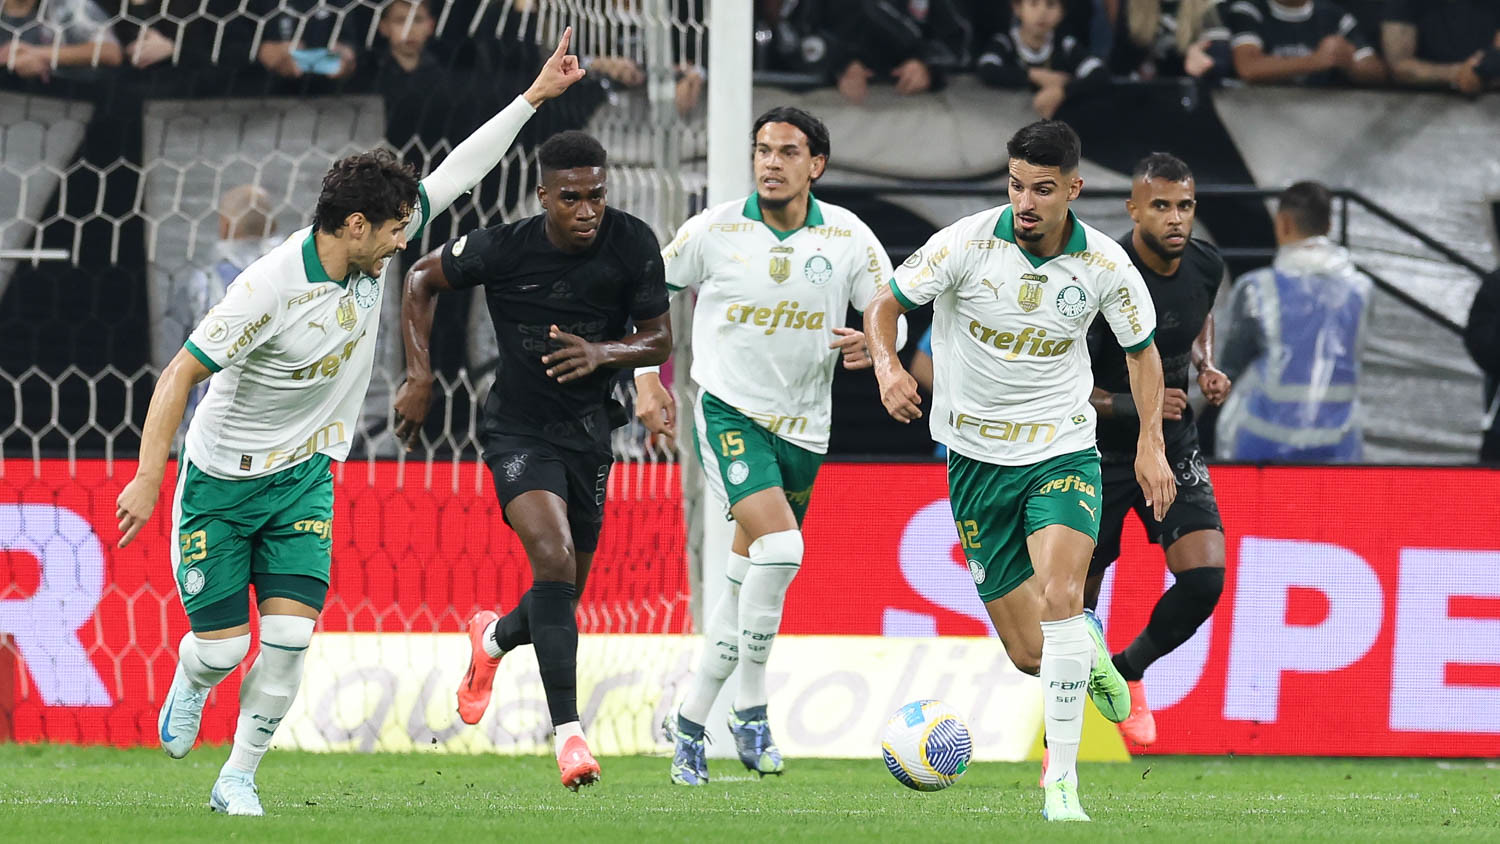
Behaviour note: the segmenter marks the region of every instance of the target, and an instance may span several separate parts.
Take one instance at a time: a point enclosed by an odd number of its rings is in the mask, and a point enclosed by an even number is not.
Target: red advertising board
[[[1218,611],[1197,637],[1151,670],[1146,679],[1162,735],[1153,753],[1500,756],[1500,472],[1458,469],[1216,467],[1213,476],[1228,533],[1229,574]],[[0,725],[0,733],[21,740],[152,743],[157,702],[170,679],[176,642],[186,627],[169,570],[166,491],[156,517],[136,545],[117,551],[113,499],[134,465],[91,461],[10,462],[0,482],[0,643]],[[455,632],[474,608],[510,606],[529,581],[518,544],[503,524],[482,466],[355,464],[345,467],[338,479],[333,592],[321,627],[332,631]],[[913,636],[987,634],[989,628],[957,546],[942,468],[936,465],[828,464],[821,474],[806,525],[808,557],[789,594],[783,633]],[[687,632],[686,572],[674,469],[622,464],[612,478],[607,528],[580,612],[586,632]],[[1100,607],[1112,646],[1123,647],[1144,624],[1167,578],[1160,556],[1132,522]],[[230,735],[232,706],[210,706],[202,735],[221,741]],[[237,694],[237,677],[214,693],[228,702]]]

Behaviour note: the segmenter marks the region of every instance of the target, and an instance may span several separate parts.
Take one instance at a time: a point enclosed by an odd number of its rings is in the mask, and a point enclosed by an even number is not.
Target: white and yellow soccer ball
[[[942,790],[956,782],[968,768],[972,755],[971,735],[965,722],[952,707],[938,700],[920,700],[906,704],[898,710],[885,727],[882,736],[883,759],[890,773],[901,783],[912,789],[926,792]]]

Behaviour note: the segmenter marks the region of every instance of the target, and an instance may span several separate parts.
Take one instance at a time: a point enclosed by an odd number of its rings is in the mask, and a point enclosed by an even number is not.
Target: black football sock
[[[509,651],[515,648],[532,642],[529,614],[531,594],[529,589],[522,597],[514,609],[500,618],[495,627],[494,640],[503,652]]]
[[[1183,571],[1157,602],[1146,629],[1123,651],[1113,657],[1113,663],[1127,681],[1139,681],[1149,666],[1187,641],[1213,612],[1223,588],[1225,570],[1220,567],[1205,567]]]
[[[576,662],[578,635],[573,603],[577,595],[576,586],[571,582],[539,581],[533,583],[530,593],[529,613],[531,640],[535,648],[540,673],[552,721],[556,725],[579,720],[576,699]]]

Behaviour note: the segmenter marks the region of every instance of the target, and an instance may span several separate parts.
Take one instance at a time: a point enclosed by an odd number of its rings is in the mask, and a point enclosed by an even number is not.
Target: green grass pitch
[[[1500,769],[1481,762],[1166,757],[1082,766],[1081,795],[1095,823],[1060,826],[1043,822],[1035,764],[975,764],[956,786],[935,795],[911,792],[894,781],[878,761],[791,759],[785,777],[754,780],[733,760],[710,760],[720,779],[698,790],[672,787],[664,758],[603,758],[603,782],[576,795],[560,787],[552,759],[423,754],[329,755],[272,751],[258,776],[267,818],[228,818],[211,814],[205,801],[226,749],[203,746],[176,762],[155,750],[0,745],[0,840],[30,843],[49,841],[419,841],[428,844],[511,842],[793,841],[930,842],[1122,841],[1301,840],[1500,840]]]

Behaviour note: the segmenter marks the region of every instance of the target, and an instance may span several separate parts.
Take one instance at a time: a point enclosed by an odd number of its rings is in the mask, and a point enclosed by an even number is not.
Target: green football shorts
[[[703,391],[697,404],[695,425],[706,478],[729,507],[751,494],[769,488],[782,488],[799,526],[805,517],[816,476],[825,456],[804,449],[772,433],[717,397]]]
[[[1100,464],[1096,450],[1091,448],[1024,466],[1003,466],[975,460],[949,450],[948,465],[950,500],[962,550],[982,601],[988,602],[1006,595],[1033,574],[1026,538],[1042,528],[1054,524],[1065,525],[1098,540],[1102,494]]]
[[[179,594],[188,616],[246,590],[254,578],[266,575],[301,575],[329,584],[332,537],[333,483],[329,458],[321,454],[296,465],[258,478],[230,480],[207,475],[183,456],[173,503],[174,542],[172,558]]]

